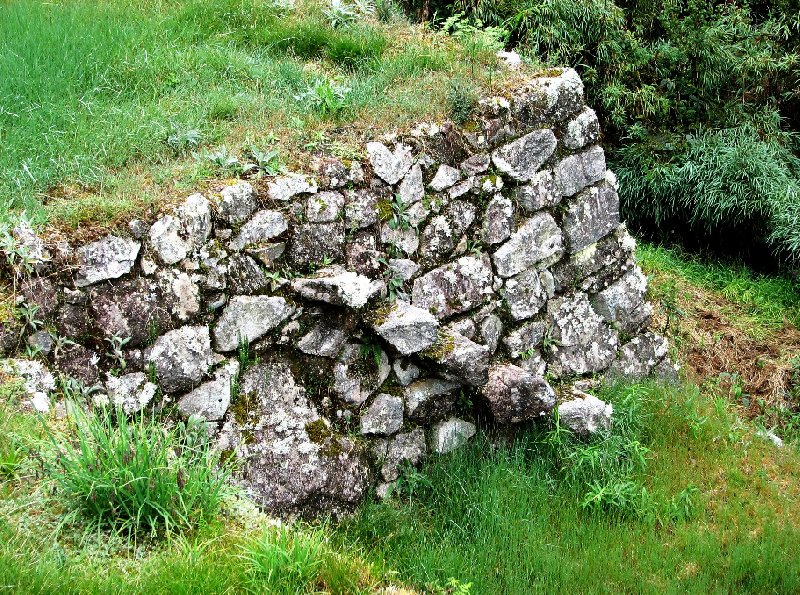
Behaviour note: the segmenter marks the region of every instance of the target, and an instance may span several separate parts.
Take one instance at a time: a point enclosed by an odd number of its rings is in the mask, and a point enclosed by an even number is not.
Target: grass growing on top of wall
[[[242,156],[245,151],[277,149],[282,163],[290,163],[322,148],[349,158],[362,147],[352,123],[361,131],[389,130],[446,114],[449,81],[467,79],[479,87],[500,74],[481,66],[487,55],[473,52],[469,55],[450,37],[428,33],[403,21],[381,22],[376,17],[362,18],[334,27],[321,4],[308,0],[290,10],[264,0],[147,0],[133,3],[128,0],[55,2],[13,0],[0,5],[0,203],[2,210],[25,209],[38,219],[70,227],[85,223],[111,224],[169,196],[196,186],[207,177],[238,176],[235,164],[226,163],[226,155]]]

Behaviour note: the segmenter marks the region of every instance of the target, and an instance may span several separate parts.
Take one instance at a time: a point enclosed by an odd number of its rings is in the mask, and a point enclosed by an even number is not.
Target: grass
[[[350,157],[361,152],[361,131],[402,129],[423,119],[444,117],[447,112],[447,91],[452,81],[470,78],[483,88],[501,78],[488,65],[488,55],[467,52],[452,38],[403,22],[383,23],[367,18],[335,29],[325,20],[322,4],[309,0],[288,11],[267,0],[147,0],[133,3],[128,0],[52,2],[13,0],[0,5],[0,139],[0,193],[6,210],[26,210],[33,218],[70,229],[80,226],[111,226],[202,184],[204,179],[232,174],[202,156],[224,146],[241,159],[246,148],[277,149],[287,165],[297,165],[319,150]]]

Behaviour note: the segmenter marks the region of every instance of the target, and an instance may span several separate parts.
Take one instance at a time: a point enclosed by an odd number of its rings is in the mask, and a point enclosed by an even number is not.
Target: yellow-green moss
[[[435,361],[442,361],[455,349],[455,339],[452,334],[440,330],[436,342],[429,348],[421,352],[421,355]]]

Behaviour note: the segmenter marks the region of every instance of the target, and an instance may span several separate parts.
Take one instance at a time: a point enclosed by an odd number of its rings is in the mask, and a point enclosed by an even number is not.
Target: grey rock
[[[378,203],[383,197],[380,193],[370,189],[355,189],[345,191],[345,221],[348,229],[361,229],[377,223],[379,219],[378,207]]]
[[[487,346],[492,355],[496,351],[503,332],[503,324],[500,318],[494,314],[490,314],[482,319],[479,325],[480,338],[482,343]]]
[[[299,194],[307,193],[312,194],[317,192],[318,186],[314,180],[304,175],[295,173],[289,173],[285,175],[278,176],[268,183],[267,188],[267,194],[270,199],[283,202],[287,201]]]
[[[503,295],[510,314],[514,320],[522,320],[537,315],[547,301],[554,295],[554,286],[552,274],[548,271],[537,271],[533,269],[529,269],[507,280],[503,290]]]
[[[309,400],[303,387],[297,384],[288,365],[282,362],[256,365],[249,369],[242,380],[242,394],[249,394],[247,410],[234,415],[229,413],[218,438],[217,449],[221,451],[233,450],[240,462],[237,471],[238,481],[258,504],[273,514],[312,516],[323,514],[340,514],[353,509],[365,495],[370,478],[366,455],[360,446],[350,439],[337,434]]]
[[[29,306],[34,306],[38,307],[36,314],[38,319],[46,319],[52,316],[57,309],[59,300],[59,287],[47,277],[42,277],[35,275],[18,280],[18,288],[25,299],[25,303]]]
[[[222,420],[230,405],[233,385],[240,370],[239,362],[235,360],[229,360],[215,371],[213,379],[202,384],[191,392],[181,397],[177,404],[178,411],[184,419],[194,416],[198,416],[209,422],[216,422]]]
[[[544,321],[531,321],[520,326],[508,334],[503,341],[509,351],[512,358],[519,358],[540,346],[544,337],[546,328]]]
[[[26,258],[37,272],[43,272],[43,267],[51,258],[43,240],[38,236],[27,220],[21,219],[12,230],[12,234],[16,244],[17,248],[24,252]]]
[[[414,261],[410,259],[395,258],[388,260],[388,265],[393,275],[405,281],[410,281],[415,277],[420,269],[420,266]]]
[[[431,432],[432,451],[438,454],[443,454],[451,452],[461,447],[471,438],[476,434],[476,426],[469,422],[456,418],[451,418],[433,426]]]
[[[461,257],[456,261],[433,270],[414,281],[412,293],[412,303],[421,308],[427,309],[440,319],[473,309],[485,302],[492,294],[492,271],[483,260],[473,257]]]
[[[489,365],[490,355],[488,347],[476,343],[458,333],[444,331],[440,335],[435,345],[423,354],[429,357],[442,366],[447,377],[472,386],[482,386],[486,381]]]
[[[361,417],[360,422],[361,433],[367,435],[378,435],[389,436],[399,431],[403,423],[403,402],[402,398],[382,393],[377,396],[369,407]]]
[[[588,188],[567,202],[563,218],[563,229],[565,242],[569,252],[573,254],[596,242],[619,226],[619,198],[616,191],[611,185],[605,184]]]
[[[288,223],[281,212],[270,210],[260,210],[246,223],[242,227],[239,234],[229,243],[232,250],[238,251],[265,243],[276,238],[285,232],[288,228]]]
[[[262,337],[290,316],[296,309],[283,298],[275,296],[234,296],[227,304],[214,329],[214,336],[216,348],[220,351],[225,352],[234,351],[242,341],[250,343]]]
[[[314,278],[300,278],[292,281],[291,288],[304,298],[357,309],[362,308],[371,299],[382,291],[384,284],[337,266],[321,269]]]
[[[344,206],[344,197],[341,193],[333,191],[323,191],[308,198],[306,202],[305,214],[308,221],[314,223],[327,223],[337,221]]]
[[[343,349],[334,365],[333,374],[333,389],[347,404],[360,405],[370,397],[387,379],[391,371],[388,357],[384,351],[380,350],[380,362],[374,362],[372,354],[363,354],[359,344],[348,344]]]
[[[382,270],[382,260],[385,259],[385,254],[377,249],[377,243],[375,237],[368,233],[360,232],[353,235],[349,240],[346,247],[346,263],[347,269],[367,277],[373,278],[381,276]]]
[[[257,195],[252,185],[244,181],[240,181],[232,185],[225,187],[215,199],[215,204],[218,216],[224,221],[231,225],[239,225],[246,221],[257,208]]]
[[[62,375],[78,380],[86,386],[90,386],[97,383],[100,374],[99,363],[99,357],[97,353],[79,344],[69,344],[54,352],[54,362],[55,368],[59,370]]]
[[[28,337],[27,344],[33,349],[45,356],[51,353],[54,342],[53,338],[48,331],[37,331]]]
[[[489,378],[482,390],[497,423],[505,425],[516,423],[541,417],[552,411],[555,406],[555,393],[546,380],[540,377],[534,376],[517,366],[510,364],[494,365],[489,371]]]
[[[592,184],[603,180],[606,174],[606,166],[603,149],[598,146],[594,146],[581,153],[569,156],[558,162],[554,169],[555,184],[558,192],[565,197],[573,195]]]
[[[570,149],[579,149],[598,140],[600,135],[600,125],[596,114],[593,109],[587,107],[567,123],[564,133],[561,138],[563,145]]]
[[[652,313],[652,306],[644,300],[647,287],[647,279],[638,267],[633,267],[617,281],[598,293],[591,296],[590,300],[596,312],[615,328],[626,334],[634,334],[649,323]]]
[[[344,258],[345,235],[344,224],[341,222],[322,224],[306,224],[298,225],[294,229],[290,247],[289,258],[293,266],[303,267],[313,263],[321,263],[328,259],[334,261],[340,261]]]
[[[540,351],[536,350],[525,352],[525,354],[515,364],[527,372],[535,376],[544,376],[548,365],[542,356]]]
[[[532,179],[540,167],[553,153],[558,143],[551,129],[543,129],[534,131],[492,152],[492,161],[499,170],[517,181],[528,181]]]
[[[399,358],[394,361],[392,367],[398,382],[402,386],[407,386],[421,375],[421,369],[411,361],[404,358]]]
[[[203,246],[208,240],[211,234],[212,228],[211,206],[209,202],[202,194],[196,193],[189,196],[176,210],[177,216],[180,221],[183,232],[190,245],[196,248]]]
[[[536,173],[527,184],[521,185],[514,188],[513,195],[517,203],[521,208],[529,213],[534,213],[544,208],[551,208],[557,205],[561,199],[561,194],[556,187],[556,182],[554,174],[551,170],[543,170]]]
[[[337,159],[328,157],[314,157],[311,162],[311,166],[314,172],[320,188],[339,188],[344,186],[350,181],[350,171],[342,162]]]
[[[468,176],[475,176],[484,173],[488,170],[491,163],[491,157],[486,154],[476,154],[463,161],[460,167],[463,172]]]
[[[141,372],[136,372],[119,377],[109,376],[105,384],[107,395],[111,404],[122,409],[128,416],[144,409],[155,397],[158,387],[154,384],[148,381],[147,376]]]
[[[148,236],[149,245],[158,256],[159,260],[166,265],[172,265],[177,263],[186,258],[192,249],[191,243],[182,237],[182,226],[180,220],[170,215],[165,215],[155,222],[151,227]]]
[[[420,165],[414,165],[404,177],[398,188],[398,194],[402,202],[406,205],[410,205],[422,199],[425,195],[422,171]]]
[[[666,358],[668,351],[668,343],[666,339],[651,332],[647,332],[639,336],[635,337],[621,347],[619,353],[609,369],[609,375],[620,377],[635,381],[649,377],[660,363]]]
[[[445,328],[446,331],[460,334],[474,341],[477,330],[475,323],[471,318],[463,318],[463,319],[454,321],[448,324]]]
[[[583,393],[580,397],[562,403],[558,405],[559,424],[566,427],[579,436],[585,438],[598,432],[606,432],[610,430],[612,422],[613,406],[590,394]]]
[[[755,435],[761,438],[770,442],[777,448],[784,448],[784,441],[776,434],[772,430],[760,429],[756,431]]]
[[[526,89],[521,90],[513,99],[511,110],[516,120],[526,125],[544,122],[560,122],[579,111],[583,106],[583,84],[575,69],[564,69],[559,75],[547,77],[537,77],[528,84]]]
[[[102,239],[78,248],[77,253],[79,266],[75,281],[76,287],[84,287],[105,280],[118,278],[130,272],[134,265],[140,249],[140,243],[135,241],[109,235]]]
[[[427,310],[412,305],[397,299],[386,312],[380,312],[378,319],[374,321],[372,325],[377,334],[404,355],[415,353],[427,349],[437,340],[438,320]]]
[[[545,212],[540,212],[525,221],[516,232],[512,234],[509,240],[498,248],[492,257],[497,274],[502,277],[507,278],[515,275],[529,268],[544,268],[558,261],[563,254],[562,232],[551,215]]]
[[[420,428],[416,428],[410,432],[396,435],[389,445],[385,461],[380,473],[385,481],[395,481],[400,475],[401,468],[405,464],[418,465],[425,457],[427,453],[427,448],[424,431]]]
[[[558,376],[568,374],[587,374],[601,371],[608,367],[614,359],[618,345],[618,336],[592,308],[586,294],[578,294],[572,297],[559,298],[548,302],[548,326],[551,331],[552,346],[544,354],[550,365],[550,369]]]
[[[160,336],[152,346],[145,351],[145,361],[154,366],[157,379],[162,390],[167,393],[185,392],[191,390],[203,380],[214,360],[211,349],[209,329],[207,326],[185,326]]]
[[[629,234],[623,223],[607,236],[573,254],[552,268],[554,279],[555,289],[558,293],[570,289],[574,289],[593,293],[602,290],[634,266],[636,242]]]
[[[407,386],[405,390],[405,399],[406,413],[410,419],[419,421],[442,418],[449,413],[453,406],[460,387],[459,383],[438,379],[432,379],[416,380]]]
[[[465,196],[467,194],[473,191],[477,188],[477,180],[473,177],[469,177],[469,178],[452,186],[447,192],[447,194],[450,199],[454,199]]]
[[[482,241],[486,244],[490,245],[500,243],[509,238],[513,230],[514,220],[514,207],[512,201],[500,195],[496,195],[488,204],[484,216],[482,231]]]
[[[144,240],[146,237],[150,227],[145,221],[138,219],[133,219],[128,224],[128,229],[132,237],[137,240]]]
[[[323,357],[334,358],[338,355],[350,335],[350,330],[344,321],[338,318],[331,319],[326,317],[316,324],[308,333],[303,336],[297,344],[297,348],[305,354]]]
[[[411,168],[413,160],[410,147],[402,144],[397,144],[393,153],[383,144],[379,142],[371,142],[366,145],[367,156],[376,175],[382,179],[388,184],[393,185],[400,181]]]
[[[231,293],[236,294],[252,294],[260,291],[269,286],[270,282],[256,261],[252,258],[244,254],[235,254],[226,260],[227,276],[227,285]]]
[[[275,242],[273,243],[266,243],[246,250],[247,254],[261,263],[268,268],[272,268],[280,257],[284,254],[286,246],[286,242]]]
[[[33,408],[40,413],[47,413],[50,409],[49,393],[55,389],[56,385],[54,377],[44,364],[38,361],[22,359],[6,359],[0,361],[0,369],[3,373],[20,378],[23,382],[23,386]]]
[[[388,245],[392,245],[401,250],[407,255],[413,254],[418,250],[420,242],[419,236],[416,230],[412,227],[405,229],[398,228],[393,230],[386,222],[381,226],[380,237],[382,243]]]
[[[173,268],[157,272],[157,282],[160,288],[160,292],[151,291],[146,294],[141,292],[151,298],[155,292],[164,296],[163,307],[169,309],[175,319],[182,321],[186,321],[198,314],[200,310],[200,294],[199,287],[187,273],[175,271]],[[148,335],[152,332],[152,328],[148,322]]]
[[[436,192],[444,191],[460,181],[461,177],[459,170],[446,164],[441,164],[438,169],[432,180],[428,185],[430,189]]]
[[[420,259],[424,262],[437,262],[454,249],[456,237],[447,218],[443,215],[434,216],[422,232],[420,239]]]

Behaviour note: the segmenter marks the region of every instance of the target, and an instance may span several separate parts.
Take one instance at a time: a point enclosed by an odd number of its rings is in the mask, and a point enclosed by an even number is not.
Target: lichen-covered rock
[[[234,296],[228,303],[214,328],[214,336],[216,348],[220,351],[226,352],[235,351],[241,342],[250,343],[262,337],[271,330],[275,328],[296,310],[285,298],[276,296]]]
[[[288,224],[283,214],[277,211],[269,210],[261,210],[254,215],[250,220],[243,225],[237,237],[232,240],[230,244],[231,249],[238,251],[265,243],[276,238],[285,232],[288,228]]]
[[[513,191],[513,195],[518,205],[524,210],[529,213],[535,213],[544,208],[548,208],[556,206],[561,201],[561,195],[556,187],[555,176],[551,170],[543,170],[536,173],[527,184],[517,186]]]
[[[433,453],[442,454],[448,453],[461,447],[471,438],[476,434],[476,426],[469,422],[456,418],[451,418],[433,426],[431,432],[431,440]]]
[[[512,358],[518,358],[540,346],[545,335],[546,326],[543,321],[531,321],[520,326],[513,330],[505,337],[504,342]]]
[[[306,200],[305,211],[305,215],[307,220],[312,223],[330,223],[338,220],[341,212],[344,207],[344,197],[341,193],[333,191],[323,191],[311,196]]]
[[[588,188],[573,198],[567,201],[563,219],[563,230],[566,246],[569,252],[573,254],[596,242],[619,226],[619,198],[615,189],[609,183]]]
[[[364,307],[370,299],[379,294],[383,288],[382,283],[337,266],[321,269],[315,277],[295,279],[291,284],[292,289],[304,298],[340,306],[345,306],[356,309]]]
[[[382,143],[378,142],[369,142],[366,146],[367,156],[375,174],[389,184],[393,185],[400,181],[412,167],[413,159],[410,147],[402,144],[397,144],[393,153]]]
[[[325,316],[314,327],[299,340],[297,347],[301,352],[311,355],[322,357],[334,358],[341,352],[342,348],[350,336],[350,325],[340,317],[333,317]]]
[[[210,237],[212,230],[212,220],[210,203],[201,193],[196,193],[189,196],[176,210],[177,216],[181,223],[182,230],[185,235],[187,240],[193,248],[198,248],[204,245]]]
[[[224,221],[231,225],[239,225],[245,222],[257,208],[257,198],[256,193],[252,185],[244,181],[240,181],[232,185],[225,187],[215,199],[215,204],[218,216]]]
[[[590,298],[595,311],[613,326],[623,333],[633,334],[649,323],[652,312],[652,306],[644,300],[647,287],[647,279],[638,267],[634,267],[624,274],[619,280]]]
[[[410,259],[398,258],[388,259],[388,267],[392,273],[393,277],[397,277],[404,281],[410,281],[416,276],[421,267],[414,261]]]
[[[240,369],[239,361],[229,360],[217,369],[214,373],[214,377],[179,399],[177,406],[179,413],[186,419],[192,416],[198,416],[209,422],[216,422],[222,420],[230,405],[233,386]]]
[[[486,172],[489,168],[491,164],[491,157],[487,154],[477,154],[471,156],[462,162],[460,166],[461,170],[468,176],[476,176]]]
[[[545,357],[550,363],[550,370],[558,376],[570,374],[587,374],[601,371],[607,368],[614,358],[618,344],[618,336],[592,308],[588,298],[585,294],[578,294],[572,297],[557,298],[548,303],[548,319],[547,323],[550,334],[551,345],[545,351]]]
[[[544,129],[534,131],[492,152],[492,162],[502,172],[508,175],[514,180],[523,182],[531,180],[544,162],[552,155],[558,142],[551,129]]]
[[[525,221],[511,236],[509,240],[497,249],[492,257],[497,274],[505,278],[513,276],[529,268],[545,268],[559,259],[563,253],[562,232],[551,215],[545,212],[540,212]]]
[[[388,357],[384,350],[379,350],[376,362],[376,354],[372,351],[365,351],[361,344],[351,343],[344,346],[333,368],[333,390],[342,400],[351,405],[360,405],[370,397],[387,379],[391,371]]]
[[[288,201],[297,195],[307,193],[312,194],[317,192],[318,187],[315,181],[307,176],[295,173],[290,173],[276,177],[268,183],[267,194],[271,200],[283,202]]]
[[[54,353],[54,364],[56,369],[64,376],[78,380],[86,386],[91,386],[98,381],[100,374],[99,363],[100,359],[97,353],[79,344],[75,343],[65,345]]]
[[[380,318],[373,323],[373,327],[379,336],[404,355],[420,352],[430,347],[437,340],[438,320],[427,310],[412,305],[402,300],[396,300],[385,314],[381,313]]]
[[[12,230],[12,235],[18,249],[24,253],[26,259],[33,267],[38,272],[42,272],[46,263],[52,258],[45,245],[44,241],[38,236],[28,221],[23,219],[16,224]]]
[[[55,389],[56,383],[52,374],[43,363],[33,360],[17,359],[0,360],[0,372],[22,379],[24,388],[29,399],[30,405],[37,411],[41,413],[48,413],[50,409],[49,393]]]
[[[18,287],[25,299],[25,303],[29,307],[37,306],[36,317],[41,320],[51,317],[58,308],[59,296],[60,292],[55,283],[50,278],[33,275],[19,281]]]
[[[379,219],[378,202],[383,198],[382,193],[371,189],[354,189],[345,191],[345,203],[344,208],[346,225],[348,229],[361,229],[377,223]]]
[[[665,338],[649,331],[639,336],[635,337],[621,347],[619,353],[609,369],[609,375],[621,377],[634,381],[644,379],[651,375],[659,364],[666,358],[668,350],[668,344]]]
[[[440,192],[446,190],[460,181],[461,177],[459,170],[446,164],[441,164],[437,170],[435,175],[429,184],[429,188],[435,192]]]
[[[325,262],[336,262],[344,259],[345,232],[343,222],[321,224],[303,224],[295,227],[290,246],[289,257],[291,263],[298,267],[306,267],[310,264],[317,264]]]
[[[494,354],[498,346],[503,333],[504,328],[503,323],[499,316],[493,314],[489,314],[479,322],[478,328],[481,342],[488,347],[491,354]]]
[[[269,242],[263,243],[256,246],[246,249],[246,253],[250,256],[255,259],[268,268],[273,268],[277,260],[284,254],[286,247],[286,242]]]
[[[155,252],[162,263],[166,265],[172,265],[177,263],[186,258],[189,253],[192,249],[192,244],[181,236],[182,226],[180,220],[170,215],[165,215],[155,222],[151,227],[148,236],[148,241],[151,249]]]
[[[603,149],[597,145],[581,153],[569,156],[558,162],[554,169],[554,177],[557,190],[564,197],[571,196],[582,190],[591,184],[603,180],[606,174],[606,164]]]
[[[564,146],[570,149],[580,149],[598,140],[600,135],[600,125],[596,114],[593,109],[586,107],[576,116],[567,123],[564,133],[561,139]]]
[[[509,199],[497,194],[488,204],[484,216],[481,238],[484,243],[490,245],[500,243],[506,240],[511,234],[513,230],[514,218],[514,209],[513,204]]]
[[[128,416],[144,409],[155,397],[158,387],[154,384],[148,381],[147,377],[142,371],[117,377],[109,376],[105,384],[108,399],[113,406],[122,409]]]
[[[33,333],[28,337],[27,342],[28,346],[36,352],[45,356],[50,354],[54,345],[54,339],[50,332],[44,330],[40,330]],[[4,351],[0,348],[0,355]]]
[[[417,252],[420,244],[420,239],[416,229],[412,227],[408,227],[404,229],[401,227],[392,228],[387,222],[380,226],[380,239],[382,243],[400,250],[407,255],[412,255]]]
[[[443,373],[449,378],[465,384],[476,386],[482,386],[486,381],[490,360],[490,355],[488,347],[474,342],[459,333],[451,331],[445,331],[440,334],[436,343],[427,351],[423,355],[432,359],[444,368]]]
[[[419,367],[409,360],[400,357],[399,359],[395,360],[392,367],[398,382],[402,386],[407,386],[421,375],[421,371]]]
[[[227,285],[231,293],[236,294],[251,294],[259,292],[268,286],[270,282],[256,261],[252,258],[244,254],[235,254],[226,260],[225,267],[227,271]]]
[[[429,310],[440,319],[447,318],[455,314],[468,311],[482,305],[492,294],[492,286],[493,276],[490,268],[484,260],[474,257],[461,257],[456,261],[433,270],[414,281],[412,292],[412,302],[415,306]]]
[[[512,101],[512,115],[521,123],[530,125],[545,122],[561,122],[579,110],[583,107],[583,84],[575,69],[565,69],[557,76],[535,78],[516,94]]]
[[[544,378],[534,376],[517,366],[510,364],[493,365],[489,372],[488,382],[482,387],[482,392],[497,423],[507,425],[541,417],[552,411],[555,406],[555,393]]]
[[[370,476],[365,454],[357,443],[350,439],[336,434],[309,400],[303,387],[297,384],[288,366],[280,361],[251,367],[245,374],[241,386],[241,394],[247,397],[232,407],[220,432],[217,447],[220,451],[233,451],[240,462],[236,474],[239,481],[255,501],[273,514],[313,516],[325,513],[339,514],[353,509],[363,498],[369,485]]]
[[[522,320],[536,315],[554,294],[554,287],[552,274],[548,271],[538,271],[530,269],[506,280],[502,293],[509,312],[514,320]]]
[[[78,287],[85,287],[100,281],[118,278],[130,272],[134,265],[140,249],[140,243],[135,241],[110,235],[104,238],[81,247],[77,249],[78,263],[78,269],[74,283]]]
[[[420,165],[414,165],[404,177],[398,188],[398,195],[403,204],[410,205],[422,199],[425,195],[422,171]]]
[[[606,432],[610,430],[612,422],[613,406],[590,394],[584,393],[580,397],[559,404],[558,409],[559,423],[581,437],[587,437],[598,432]]]
[[[403,401],[400,397],[382,393],[376,397],[368,408],[362,415],[360,419],[360,425],[361,433],[367,435],[378,435],[389,436],[399,431],[403,423]]]
[[[151,347],[146,350],[145,359],[148,364],[153,366],[159,385],[164,392],[169,393],[185,392],[191,390],[203,380],[214,360],[208,326],[185,326],[160,336]]]
[[[554,266],[552,270],[556,292],[562,292],[566,290],[576,290],[594,292],[602,290],[635,265],[636,243],[623,223],[615,229],[613,233],[571,255]]]
[[[417,465],[423,460],[427,453],[427,448],[424,431],[420,428],[416,428],[410,432],[396,435],[389,445],[387,451],[385,461],[381,470],[381,474],[384,480],[389,481],[394,481],[399,477],[401,469],[404,464]]]
[[[447,415],[452,408],[460,388],[459,383],[435,378],[416,380],[408,385],[405,390],[405,401],[406,413],[411,420],[439,419]]]

